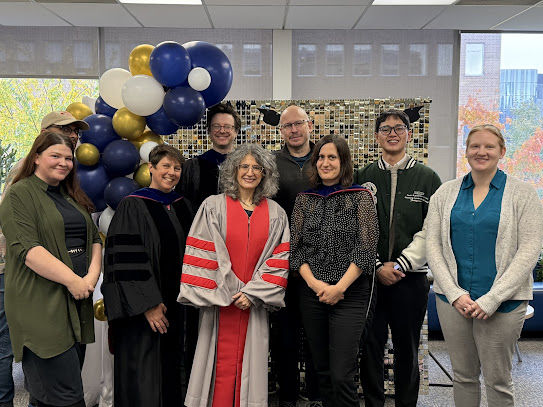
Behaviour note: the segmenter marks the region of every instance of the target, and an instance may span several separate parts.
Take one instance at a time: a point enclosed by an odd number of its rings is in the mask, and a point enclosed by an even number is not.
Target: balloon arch
[[[144,44],[136,46],[129,55],[129,71],[121,68],[110,69],[101,76],[99,82],[99,97],[91,107],[79,102],[73,103],[66,109],[78,119],[86,121],[91,128],[81,134],[80,143],[76,150],[77,172],[81,186],[95,205],[97,212],[102,212],[99,219],[99,229],[105,235],[115,209],[124,197],[142,187],[149,186],[151,181],[148,167],[149,153],[156,145],[164,143],[161,136],[173,134],[181,127],[192,127],[202,119],[206,109],[222,101],[231,89],[233,77],[231,64],[226,55],[215,45],[201,41],[194,41],[181,44],[167,40],[155,46]]]

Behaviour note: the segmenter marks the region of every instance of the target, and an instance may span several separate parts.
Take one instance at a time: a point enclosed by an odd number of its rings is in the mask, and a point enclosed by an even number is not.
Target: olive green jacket
[[[5,277],[5,310],[8,322],[15,360],[20,361],[25,346],[41,358],[49,358],[60,354],[69,349],[75,342],[90,343],[94,341],[94,331],[92,297],[82,301],[81,320],[77,312],[75,301],[65,286],[42,277],[25,265],[26,255],[32,247],[42,246],[69,267],[73,269],[72,263],[65,244],[64,222],[62,216],[46,193],[48,184],[33,175],[12,186],[0,205],[0,223],[7,242]],[[90,264],[93,243],[102,243],[98,232],[89,215],[62,189],[62,193],[66,199],[84,215],[87,225],[87,265]]]

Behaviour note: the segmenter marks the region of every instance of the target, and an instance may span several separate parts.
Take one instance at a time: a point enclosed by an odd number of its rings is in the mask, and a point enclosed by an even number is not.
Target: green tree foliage
[[[2,140],[0,140],[0,191],[3,191],[6,178],[9,172],[16,162],[16,151],[10,144],[2,145]]]
[[[83,96],[98,97],[98,80],[35,78],[1,78],[0,83],[0,138],[3,142],[11,144],[17,151],[16,158],[20,158],[28,152],[35,138],[39,133],[41,120],[48,113],[54,110],[65,110],[67,106],[74,102],[80,102]]]

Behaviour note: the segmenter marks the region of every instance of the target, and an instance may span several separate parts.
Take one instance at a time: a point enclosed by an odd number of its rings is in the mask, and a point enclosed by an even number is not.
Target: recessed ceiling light
[[[201,0],[118,0],[122,3],[131,4],[140,4],[161,5],[200,5],[202,4]]]
[[[455,3],[456,0],[373,0],[372,5],[428,5],[449,5]]]

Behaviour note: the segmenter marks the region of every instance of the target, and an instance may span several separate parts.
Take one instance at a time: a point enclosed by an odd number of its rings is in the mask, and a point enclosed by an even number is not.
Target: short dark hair
[[[208,110],[206,120],[207,130],[210,134],[211,127],[211,123],[214,116],[219,113],[228,114],[232,116],[234,120],[235,132],[239,133],[241,126],[241,120],[239,115],[237,111],[233,108],[231,104],[227,103],[220,103],[215,105]]]
[[[410,127],[410,120],[408,116],[404,111],[395,109],[391,109],[384,112],[376,119],[375,124],[375,133],[378,133],[381,122],[382,123],[388,119],[390,117],[396,118],[402,120],[405,125],[406,125],[409,131]]]
[[[353,182],[353,163],[349,147],[347,141],[343,137],[336,135],[326,135],[320,139],[314,148],[310,160],[310,165],[308,171],[308,179],[311,187],[315,187],[321,184],[322,180],[319,175],[316,167],[320,151],[325,144],[332,143],[334,144],[337,150],[340,161],[340,172],[339,183],[344,187],[350,187]]]
[[[176,148],[166,144],[161,144],[154,147],[151,151],[149,155],[149,162],[156,168],[157,164],[166,156],[178,162],[182,166],[185,160],[185,159],[181,152]]]

